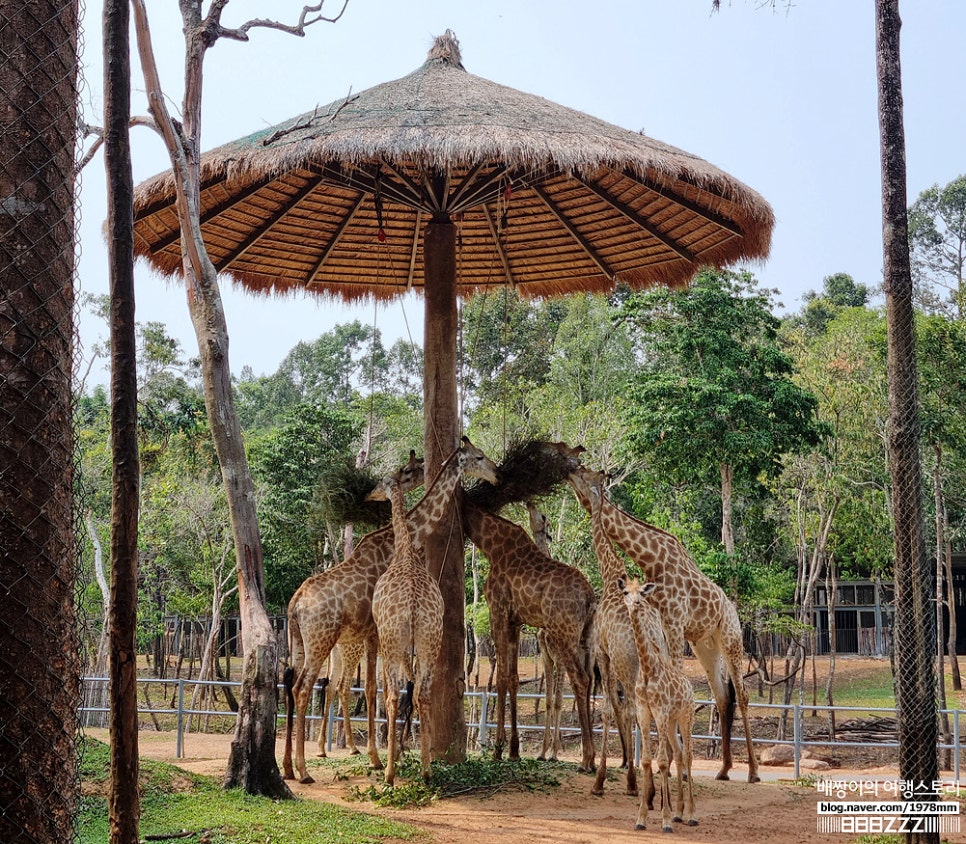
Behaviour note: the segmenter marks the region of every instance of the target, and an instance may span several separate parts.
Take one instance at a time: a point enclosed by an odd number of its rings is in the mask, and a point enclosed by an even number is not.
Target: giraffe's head
[[[581,503],[590,508],[594,501],[595,495],[598,506],[609,481],[609,477],[605,472],[592,470],[581,465],[568,475],[568,480],[572,487],[581,499]]]
[[[571,447],[563,442],[551,442],[545,441],[540,443],[540,449],[548,458],[565,461],[569,469],[573,470],[579,467],[581,462],[581,456],[586,450],[584,446],[578,445]]]
[[[546,515],[531,501],[526,501],[526,507],[528,512],[531,532],[535,543],[542,550],[547,551],[549,547],[550,539],[549,521]]]
[[[389,500],[389,491],[392,485],[396,484],[400,486],[404,494],[424,483],[424,463],[423,458],[417,458],[414,450],[411,450],[409,460],[394,473],[383,478],[377,486],[366,496],[366,501]]]
[[[669,647],[661,616],[653,601],[653,597],[660,587],[652,581],[642,582],[636,578],[619,578],[617,584],[623,595],[632,622],[642,630],[654,650],[664,654],[669,654]]]
[[[484,452],[472,444],[468,437],[464,436],[461,439],[461,444],[455,455],[460,473],[465,476],[475,477],[495,485],[499,483],[498,473],[496,464],[486,456]]]

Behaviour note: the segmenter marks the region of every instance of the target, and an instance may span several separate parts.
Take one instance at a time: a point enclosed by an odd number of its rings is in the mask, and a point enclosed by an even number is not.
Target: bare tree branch
[[[269,19],[252,19],[236,28],[222,27],[220,21],[221,14],[228,0],[213,0],[205,25],[212,43],[219,38],[248,42],[249,38],[249,30],[256,28],[270,28],[303,38],[306,28],[318,22],[334,23],[339,20],[346,10],[349,0],[343,0],[342,6],[338,14],[333,17],[327,17],[321,14],[321,10],[325,3],[325,0],[311,6],[303,7],[297,24],[292,25]]]
[[[82,139],[92,136],[96,138],[94,142],[75,167],[75,172],[79,174],[94,157],[104,142],[103,127],[82,123],[79,127]],[[130,119],[129,126],[144,126],[152,129],[160,134],[160,130],[156,122],[150,116],[135,116]]]

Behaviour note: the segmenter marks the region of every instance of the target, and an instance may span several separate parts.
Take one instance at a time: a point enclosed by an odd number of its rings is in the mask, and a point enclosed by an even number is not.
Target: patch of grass
[[[193,840],[203,840],[211,844],[264,844],[266,840],[334,844],[377,844],[383,839],[412,839],[418,834],[414,828],[369,815],[311,801],[277,801],[248,795],[239,790],[224,791],[214,778],[190,774],[175,766],[142,759],[140,837],[191,831],[199,833]],[[108,781],[109,751],[106,744],[89,740],[83,742],[81,753],[82,782],[90,793],[82,798],[78,821],[78,844],[102,844],[109,836],[107,800],[102,794]]]
[[[381,780],[381,772],[375,772],[365,764],[355,764],[351,771],[337,772],[336,777],[364,774],[380,778],[365,787],[351,786],[347,789],[350,799],[370,801],[378,806],[400,808],[426,805],[435,800],[475,794],[489,795],[502,791],[548,791],[561,785],[561,774],[573,772],[576,768],[575,764],[544,762],[529,758],[497,762],[487,755],[473,755],[463,762],[454,764],[433,761],[430,783],[424,783],[422,779],[419,754],[406,752],[397,764],[397,780],[394,786],[387,785]]]
[[[860,711],[864,708],[895,708],[895,696],[892,675],[887,662],[881,670],[871,673],[853,676],[845,682],[835,684],[834,696],[835,704],[839,706],[857,707]]]

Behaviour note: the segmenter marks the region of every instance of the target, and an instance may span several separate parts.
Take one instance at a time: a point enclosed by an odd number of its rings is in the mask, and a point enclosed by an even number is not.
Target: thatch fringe
[[[610,291],[617,282],[636,289],[653,284],[684,285],[705,265],[761,260],[768,255],[775,215],[766,201],[740,181],[691,153],[583,113],[470,74],[463,69],[458,39],[450,30],[436,40],[425,63],[408,75],[313,110],[210,151],[201,158],[203,232],[216,267],[259,294],[303,290],[347,300],[392,298],[422,284],[420,237],[434,211],[421,192],[435,173],[446,171],[453,187],[468,182],[466,206],[460,210],[461,294],[468,295],[505,283],[517,284],[521,296],[545,297],[580,291]],[[181,272],[174,180],[170,170],[140,184],[135,191],[136,221],[135,250],[166,275]],[[658,228],[658,237],[646,236],[636,216]],[[496,219],[506,178],[505,220]],[[595,257],[582,247],[581,238],[594,242]],[[561,208],[571,217],[569,228],[559,223]],[[389,186],[399,193],[382,195]]]

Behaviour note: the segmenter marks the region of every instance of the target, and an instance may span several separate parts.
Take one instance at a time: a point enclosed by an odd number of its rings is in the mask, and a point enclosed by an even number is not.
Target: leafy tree
[[[949,626],[948,651],[954,689],[961,689],[960,671],[956,657],[956,605],[952,577],[952,539],[948,513],[946,487],[948,454],[966,452],[966,423],[961,410],[966,403],[966,324],[936,315],[923,315],[918,319],[916,332],[920,382],[922,437],[925,445],[931,453],[932,473],[935,535],[935,554],[937,562],[937,583],[941,583],[945,574]]]
[[[944,313],[963,319],[966,314],[966,289],[964,285],[964,264],[966,260],[966,175],[961,175],[942,188],[937,184],[923,191],[909,209],[908,218],[911,267],[919,304],[928,311]],[[947,296],[937,295],[935,288],[945,289]]]
[[[324,566],[326,548],[335,545],[335,531],[321,516],[319,483],[327,465],[353,460],[351,445],[362,429],[359,419],[344,408],[327,405],[298,404],[289,414],[281,427],[251,443],[252,471],[260,486],[259,513],[265,551],[267,605],[282,609],[303,579]]]
[[[655,467],[673,479],[710,484],[717,478],[721,507],[721,539],[727,554],[734,554],[732,511],[734,485],[752,483],[759,474],[775,469],[782,454],[804,450],[818,443],[819,428],[814,421],[816,398],[794,382],[792,360],[780,347],[770,291],[762,291],[749,273],[703,271],[687,291],[657,290],[630,295],[622,308],[621,317],[632,329],[642,365],[632,383],[625,412],[628,429],[625,440],[630,453],[653,459]]]
[[[804,313],[792,319],[792,323],[800,323],[808,334],[815,335],[824,332],[829,321],[841,308],[862,307],[868,303],[869,293],[867,285],[857,284],[851,276],[845,273],[837,273],[826,277],[823,281],[823,291],[820,295],[814,291],[807,292],[803,297],[805,304]]]

